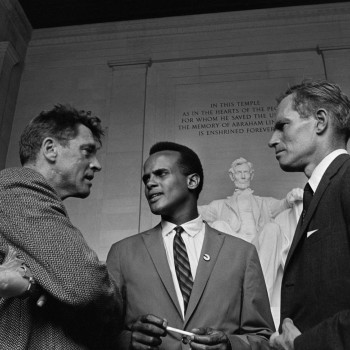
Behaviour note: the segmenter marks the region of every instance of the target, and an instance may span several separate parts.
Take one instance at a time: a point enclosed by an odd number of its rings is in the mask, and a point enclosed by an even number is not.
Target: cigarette
[[[182,330],[168,326],[165,328],[169,331],[175,332],[178,333],[189,336],[193,336],[196,334],[186,331]]]

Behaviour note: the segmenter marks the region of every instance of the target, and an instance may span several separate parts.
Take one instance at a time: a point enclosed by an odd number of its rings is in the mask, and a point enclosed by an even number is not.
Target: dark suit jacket
[[[229,334],[233,349],[253,349],[268,348],[266,341],[274,327],[265,285],[258,257],[254,246],[240,239],[222,233],[213,229],[206,225],[206,229],[201,256],[198,266],[194,283],[186,314],[183,321],[165,251],[160,225],[150,230],[125,239],[116,243],[112,246],[107,259],[107,265],[113,276],[117,279],[122,290],[125,310],[125,329],[121,337],[118,350],[128,349],[130,341],[129,323],[135,321],[138,316],[150,313],[167,319],[169,326],[187,330],[198,327],[210,327],[224,331]],[[180,334],[169,333],[163,340],[160,350],[170,350],[189,349],[188,345],[182,344]],[[203,254],[209,254],[211,260],[207,261],[202,258]]]
[[[18,298],[0,299],[0,350],[84,349],[108,349],[103,343],[104,339],[109,340],[104,331],[115,325],[116,317],[121,310],[120,297],[109,275],[105,265],[99,262],[98,257],[88,246],[79,230],[73,226],[68,217],[62,202],[54,190],[38,172],[25,168],[13,168],[0,171],[0,263],[9,245],[13,246],[20,256],[30,268],[37,282],[48,297],[46,305],[41,308],[36,306],[36,298],[32,297],[23,300]]]
[[[313,349],[317,350],[350,349],[350,157],[346,155],[339,155],[331,164],[324,174],[311,202],[303,224],[299,223],[287,259],[282,283],[281,298],[281,321],[286,317],[290,317],[303,334],[295,340],[295,349]],[[311,234],[307,239],[307,233]]]

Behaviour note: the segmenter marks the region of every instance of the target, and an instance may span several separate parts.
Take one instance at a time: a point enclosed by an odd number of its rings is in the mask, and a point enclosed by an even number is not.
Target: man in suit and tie
[[[121,301],[120,295],[105,265],[100,262],[95,252],[90,249],[79,230],[70,221],[62,200],[69,197],[85,198],[89,195],[95,172],[100,171],[101,166],[96,156],[103,133],[99,119],[85,112],[67,106],[57,105],[52,110],[43,112],[29,123],[22,134],[20,142],[20,157],[23,167],[3,169],[0,173],[0,263],[5,262],[2,272],[9,267],[8,259],[17,274],[10,275],[7,269],[7,282],[15,283],[4,297],[0,299],[0,350],[32,350],[41,349],[84,350],[88,349],[105,350],[114,348],[113,337],[120,321]],[[12,297],[17,292],[21,293],[22,287],[14,281],[22,275],[27,277],[28,289],[19,297]],[[36,290],[46,295],[46,304],[41,308],[36,305],[38,297]],[[20,270],[16,264],[23,262],[21,275]],[[27,273],[27,266],[32,273]]]
[[[161,216],[161,223],[149,230],[117,242],[111,247],[107,260],[107,266],[119,283],[123,295],[125,328],[120,337],[118,349],[159,349],[163,350],[198,349],[267,349],[271,331],[274,327],[263,276],[255,247],[249,243],[211,228],[202,220],[197,211],[197,200],[203,185],[203,172],[201,163],[195,152],[185,146],[170,142],[159,142],[151,148],[149,157],[144,164],[143,181],[145,185],[145,194],[152,212]],[[167,326],[195,333],[190,339],[168,329]]]
[[[275,150],[277,160],[283,170],[304,172],[308,179],[303,198],[304,209],[297,226],[285,266],[281,292],[281,320],[280,333],[272,336],[270,342],[274,349],[303,350],[350,350],[350,186],[350,158],[346,151],[347,143],[350,133],[350,102],[337,85],[324,81],[319,82],[307,82],[291,87],[282,97],[278,106],[274,132],[269,143]]]

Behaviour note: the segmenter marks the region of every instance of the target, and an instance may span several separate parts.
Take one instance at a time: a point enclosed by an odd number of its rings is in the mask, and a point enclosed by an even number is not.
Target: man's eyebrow
[[[91,151],[95,151],[96,152],[101,149],[101,146],[99,146],[93,143],[85,143],[80,146],[81,149],[87,148]]]
[[[142,177],[142,179],[143,181],[150,177],[150,173],[151,174],[159,175],[164,172],[168,172],[170,170],[166,168],[158,168],[154,170],[149,173],[144,174]]]
[[[169,171],[168,170],[167,168],[159,168],[153,171],[154,174],[158,174],[165,171]]]

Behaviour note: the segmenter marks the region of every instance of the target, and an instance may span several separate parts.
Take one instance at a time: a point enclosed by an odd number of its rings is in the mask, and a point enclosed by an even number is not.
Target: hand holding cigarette
[[[203,349],[203,345],[204,347],[209,349],[232,350],[230,341],[227,335],[222,331],[206,327],[201,328],[196,328],[192,329],[193,334],[193,338],[192,338],[190,343],[191,349],[195,350],[199,349]]]
[[[131,332],[131,344],[130,349],[157,348],[162,342],[161,338],[166,336],[167,320],[161,318],[150,314],[146,314],[148,315],[143,315],[137,318],[135,322],[129,325]]]

